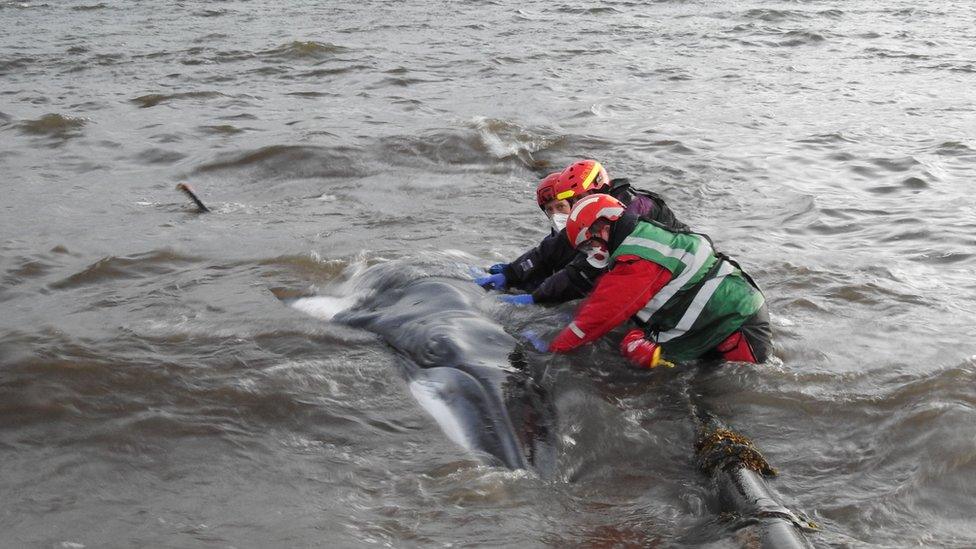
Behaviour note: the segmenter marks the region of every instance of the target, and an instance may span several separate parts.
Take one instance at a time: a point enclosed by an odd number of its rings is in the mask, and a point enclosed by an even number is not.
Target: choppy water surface
[[[682,391],[699,391],[717,412],[755,440],[782,474],[771,484],[789,504],[822,525],[812,541],[822,546],[976,546],[976,362],[974,346],[976,214],[971,188],[976,176],[976,48],[972,40],[973,5],[962,1],[524,2],[58,2],[0,1],[0,462],[0,545],[15,547],[593,546],[726,544],[730,539],[705,479],[694,471],[690,455],[694,425],[680,403]],[[579,157],[598,157],[612,173],[664,194],[678,213],[740,259],[766,289],[776,330],[777,356],[768,366],[703,372],[629,373],[609,343],[543,364],[560,424],[557,478],[484,467],[452,443],[411,397],[396,368],[396,354],[375,335],[285,308],[270,290],[348,298],[364,266],[395,260],[436,273],[446,262],[484,264],[512,258],[545,234],[532,192],[539,177]],[[554,330],[571,308],[514,310],[485,297],[484,310],[512,331],[528,325]],[[173,187],[182,180],[192,182],[215,213],[197,216]]]

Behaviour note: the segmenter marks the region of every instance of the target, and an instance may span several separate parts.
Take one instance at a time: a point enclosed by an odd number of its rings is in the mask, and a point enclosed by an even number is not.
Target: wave
[[[0,289],[0,294],[8,288],[19,285],[34,279],[42,278],[52,272],[57,267],[57,262],[52,259],[48,253],[35,255],[10,258],[6,261],[11,264],[4,272]],[[59,245],[51,250],[51,254],[70,255],[68,251]]]
[[[240,345],[240,337],[204,337],[197,341],[207,349],[199,357],[180,349],[189,343],[186,338],[148,338],[131,333],[120,335],[128,350],[116,355],[119,349],[58,334],[20,334],[6,335],[0,345],[26,344],[38,351],[32,355],[19,355],[5,361],[0,388],[0,413],[5,428],[17,428],[26,434],[31,427],[59,425],[58,446],[94,446],[106,450],[133,445],[158,444],[166,438],[251,436],[255,424],[287,425],[306,432],[308,425],[370,424],[367,418],[357,413],[355,403],[346,403],[343,385],[365,378],[356,365],[333,365],[326,359],[297,359],[284,363],[239,346],[251,361],[243,361],[229,354],[214,352],[215,348]],[[336,338],[319,338],[290,350],[312,358],[316,349],[328,348]],[[311,333],[285,333],[263,342],[280,346],[286,341],[309,342]],[[362,343],[373,343],[373,338],[360,339]],[[348,397],[362,398],[359,393]]]
[[[109,256],[89,265],[81,271],[53,283],[49,287],[53,289],[68,289],[113,281],[151,277],[173,272],[187,265],[197,262],[197,258],[180,254],[171,250],[163,249],[135,255],[123,257]]]
[[[479,117],[472,120],[460,128],[431,130],[415,136],[393,136],[380,139],[379,147],[383,157],[392,162],[407,165],[427,165],[432,164],[462,166],[476,166],[495,172],[506,170],[506,166],[498,164],[499,159],[518,163],[530,168],[540,168],[547,164],[536,159],[535,155],[561,143],[562,138],[545,132],[532,130],[504,120]]]
[[[746,11],[743,16],[749,19],[755,19],[767,22],[794,21],[809,19],[812,15],[808,12],[793,10],[783,10],[767,8],[755,8]]]
[[[621,13],[621,11],[615,8],[609,6],[586,8],[579,8],[563,5],[554,9],[555,12],[577,15],[590,15],[613,14]]]
[[[945,156],[968,157],[976,157],[976,149],[964,143],[956,141],[946,141],[936,146],[933,151],[936,155]]]
[[[902,51],[898,50],[876,47],[866,47],[863,51],[870,56],[880,58],[902,59],[917,60],[927,60],[931,59],[931,56],[923,54]]]
[[[272,145],[242,154],[226,155],[223,159],[201,165],[196,170],[197,174],[224,171],[251,170],[255,178],[265,180],[321,178],[353,178],[367,176],[369,172],[360,149],[347,146],[330,147],[309,145]]]
[[[245,132],[247,130],[231,125],[226,124],[222,125],[218,125],[198,126],[198,130],[202,133],[212,135],[233,135]]]
[[[818,145],[833,145],[857,143],[858,141],[853,138],[841,133],[828,133],[824,134],[817,134],[795,140],[799,143]]]
[[[258,52],[258,56],[277,59],[300,60],[323,60],[332,58],[339,54],[346,53],[352,51],[350,48],[330,43],[311,41],[294,41],[272,49]]]
[[[818,11],[789,10],[766,8],[755,8],[747,10],[742,16],[748,19],[754,19],[766,22],[801,21],[817,18],[838,19],[844,15],[843,11],[836,9],[830,9]]]
[[[233,12],[229,10],[223,9],[205,9],[194,12],[194,15],[207,18],[212,17],[218,17],[226,15]]]
[[[824,42],[828,39],[825,35],[812,31],[804,31],[792,30],[781,34],[781,40],[773,44],[780,47],[793,47],[811,45],[816,45]]]
[[[865,189],[869,192],[882,195],[893,194],[908,191],[918,192],[929,188],[930,184],[922,178],[916,177],[908,177],[900,182],[898,185],[885,185],[872,187]]]
[[[115,9],[103,3],[98,4],[73,6],[71,11],[91,11],[107,9]]]
[[[373,70],[372,66],[361,64],[348,65],[326,68],[318,68],[292,76],[292,78],[309,78],[318,80],[323,77],[330,77],[356,71],[363,71],[364,73]],[[418,79],[414,82],[409,82],[404,85],[423,81]],[[291,74],[289,70],[285,72]],[[373,87],[380,87],[378,86],[370,86]]]
[[[143,150],[134,157],[141,163],[149,165],[163,165],[174,164],[187,157],[186,154],[175,151],[154,147]]]
[[[15,126],[22,132],[29,135],[54,137],[64,139],[79,136],[83,127],[88,123],[88,119],[61,115],[62,114],[50,113],[36,119],[23,121]]]
[[[131,99],[130,101],[142,108],[148,108],[156,106],[160,104],[174,101],[190,99],[208,99],[216,97],[224,97],[223,93],[212,91],[198,91],[196,92],[187,92],[171,94],[148,94]]]

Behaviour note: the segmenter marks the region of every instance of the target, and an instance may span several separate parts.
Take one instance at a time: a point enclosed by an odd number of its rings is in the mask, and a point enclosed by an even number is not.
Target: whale
[[[436,422],[447,437],[486,465],[513,469],[532,469],[544,476],[552,476],[555,460],[553,437],[555,422],[554,408],[545,390],[537,381],[520,343],[477,307],[486,298],[484,291],[469,280],[442,276],[416,276],[416,272],[405,273],[402,264],[376,264],[358,277],[359,295],[356,299],[342,298],[341,303],[348,306],[334,314],[331,321],[363,329],[379,335],[399,357],[397,363],[406,383],[407,391]],[[316,299],[337,299],[312,296],[288,300],[289,305],[300,310],[308,310]]]
[[[293,307],[308,313],[324,304],[331,309],[330,320],[380,335],[395,353],[409,394],[435,421],[447,437],[488,466],[535,470],[542,478],[556,478],[556,416],[550,396],[541,384],[521,343],[481,309],[487,299],[484,291],[468,279],[429,275],[396,262],[375,265],[355,277],[360,286],[358,296],[314,296],[285,300]],[[698,432],[693,452],[699,469],[710,481],[723,516],[737,517],[730,545],[773,547],[787,549],[811,547],[804,534],[815,528],[806,518],[788,509],[765,479],[772,470],[753,443],[712,414],[696,389],[683,392]]]

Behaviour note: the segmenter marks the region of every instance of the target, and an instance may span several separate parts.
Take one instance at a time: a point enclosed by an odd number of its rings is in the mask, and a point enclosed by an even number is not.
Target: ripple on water
[[[223,125],[198,126],[198,129],[201,133],[213,135],[233,135],[241,133],[247,130],[231,125]]]
[[[196,92],[189,92],[170,94],[148,94],[131,99],[131,102],[137,105],[141,108],[149,108],[164,103],[181,100],[200,99],[208,99],[216,97],[224,97],[223,93],[212,91],[198,91]]]
[[[968,62],[945,62],[930,68],[937,70],[948,70],[952,72],[969,73],[976,73],[976,63]]]
[[[117,9],[115,8],[111,8],[107,5],[103,3],[86,5],[73,6],[71,9],[74,11],[93,11],[107,9]]]
[[[913,157],[909,156],[893,158],[880,157],[871,159],[870,162],[876,166],[890,172],[904,172],[921,165],[919,161]]]
[[[908,258],[914,261],[925,264],[948,264],[963,263],[971,261],[976,255],[972,253],[951,251],[947,252],[934,252],[924,251]]]
[[[390,136],[379,139],[378,154],[389,162],[404,165],[464,165],[479,166],[489,171],[500,172],[509,170],[510,166],[499,163],[499,159],[520,163],[533,169],[544,164],[534,158],[535,154],[546,150],[560,143],[562,138],[499,119],[477,118],[459,128],[430,130],[419,135]]]
[[[12,56],[0,58],[0,76],[20,72],[24,69],[29,67],[36,63],[37,59],[32,57],[21,55]]]
[[[195,16],[208,18],[213,17],[218,17],[226,15],[229,13],[233,13],[232,11],[224,9],[205,9],[193,13]]]
[[[74,117],[53,113],[49,113],[37,119],[23,121],[16,125],[22,133],[29,135],[55,137],[53,138],[66,139],[81,135],[81,129],[88,123],[87,119]]]
[[[817,45],[827,41],[827,37],[823,34],[817,32],[804,30],[791,30],[781,34],[778,40],[769,45],[781,47],[797,47],[802,46]]]
[[[351,72],[360,71],[370,71],[374,68],[370,65],[360,64],[352,64],[352,65],[324,68],[318,68],[298,74],[297,77],[302,78],[309,78],[316,79],[324,77],[329,77]]]
[[[931,59],[929,55],[910,52],[886,48],[876,47],[869,47],[864,49],[864,53],[871,57],[874,57],[884,59],[888,58],[893,59],[922,60],[926,60]]]
[[[328,361],[309,361],[301,364],[302,372],[282,371],[277,360],[260,355],[238,338],[226,338],[215,346],[237,350],[233,353],[212,353],[215,347],[207,347],[207,356],[181,358],[191,365],[180,365],[163,359],[168,351],[187,352],[176,342],[149,342],[130,333],[120,335],[123,344],[74,340],[58,331],[43,333],[7,334],[0,343],[0,347],[12,344],[31,347],[34,352],[8,357],[0,387],[0,413],[5,427],[21,427],[18,445],[42,440],[52,425],[60,425],[63,432],[58,438],[58,444],[93,446],[111,451],[128,445],[163,444],[162,439],[204,436],[247,436],[252,424],[290,426],[304,432],[374,430],[410,431],[397,420],[375,420],[360,402],[349,402],[349,395],[371,394],[363,385],[378,387],[399,381],[393,376],[365,376],[358,365],[348,363],[354,354]],[[318,352],[326,344],[318,340]]]
[[[811,18],[811,13],[798,10],[786,10],[766,8],[757,8],[748,10],[742,15],[747,19],[756,19],[767,22],[795,21],[799,21]]]
[[[174,164],[185,158],[188,155],[178,152],[154,147],[139,152],[136,156],[137,160],[141,163],[153,165],[163,165]]]
[[[31,256],[27,257],[12,258],[10,261],[14,264],[6,270],[2,279],[3,286],[0,290],[0,292],[10,287],[15,286],[36,278],[40,278],[48,274],[56,265],[44,256]]]
[[[564,13],[576,15],[591,15],[614,14],[620,13],[620,11],[612,6],[594,7],[574,7],[566,5],[562,5],[553,10],[559,13]]]
[[[338,54],[347,53],[352,51],[351,49],[340,45],[325,42],[309,41],[294,41],[272,49],[258,52],[258,56],[265,58],[275,59],[298,60],[315,60],[320,61],[333,58]]]
[[[807,145],[820,145],[839,146],[845,144],[857,143],[859,141],[841,133],[826,133],[824,134],[819,134],[811,135],[805,138],[801,138],[796,140],[797,143],[801,143]]]
[[[680,155],[694,155],[698,152],[691,148],[680,141],[671,139],[661,139],[657,140],[631,140],[630,143],[635,150],[654,152],[664,151]]]
[[[218,41],[222,39],[229,38],[230,36],[226,34],[217,32],[219,33],[212,33],[205,35],[193,40],[193,43],[210,43]]]
[[[250,171],[256,179],[267,180],[322,178],[353,178],[367,176],[369,171],[362,157],[362,151],[356,147],[344,146],[332,147],[304,145],[273,145],[241,154],[224,155],[221,159],[201,165],[196,169],[196,173],[207,173],[227,171]]]
[[[907,190],[917,193],[929,188],[930,184],[923,179],[918,177],[909,177],[902,181],[897,185],[887,185],[871,187],[866,190],[872,193],[882,195],[893,194],[903,192]]]
[[[291,92],[284,94],[286,95],[307,98],[311,99],[315,99],[323,97],[339,97],[342,95],[335,93],[330,92],[314,91],[299,91],[297,92]]]
[[[365,87],[370,90],[402,87],[409,87],[417,84],[439,82],[446,80],[444,79],[423,78],[414,76],[407,76],[408,72],[406,69],[396,69],[391,71],[385,71],[392,75],[379,79]]]
[[[268,76],[291,75],[292,71],[289,67],[281,66],[265,66],[248,70],[244,73],[250,76]]]
[[[970,146],[964,143],[956,141],[947,141],[936,146],[933,152],[938,155],[942,156],[965,157],[972,157],[976,156],[976,151]]]
[[[55,282],[49,286],[53,289],[69,289],[112,281],[158,276],[158,275],[173,272],[185,266],[197,262],[196,258],[180,254],[171,250],[164,249],[125,257],[106,257],[88,266],[81,271]]]

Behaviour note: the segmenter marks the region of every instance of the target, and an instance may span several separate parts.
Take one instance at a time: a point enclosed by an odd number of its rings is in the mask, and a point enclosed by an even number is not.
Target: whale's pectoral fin
[[[485,453],[500,465],[513,469],[527,467],[518,441],[513,436],[508,417],[497,405],[477,379],[461,370],[449,367],[434,367],[417,369],[409,383],[410,390],[417,401],[436,421],[451,440],[470,451]]]

